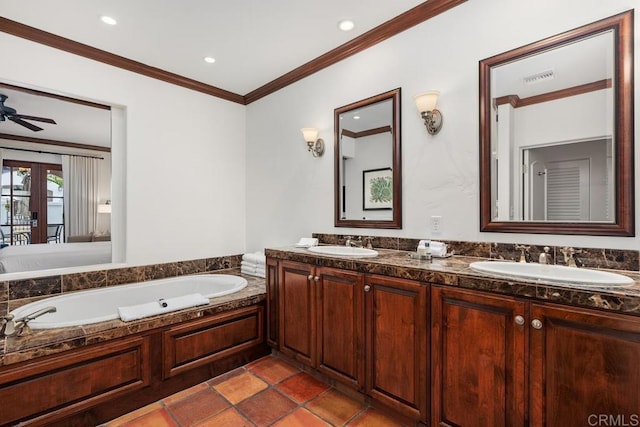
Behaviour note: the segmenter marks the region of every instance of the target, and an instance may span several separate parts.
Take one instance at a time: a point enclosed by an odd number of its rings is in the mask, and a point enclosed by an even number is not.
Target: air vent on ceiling
[[[552,69],[541,72],[532,75],[526,76],[522,79],[525,84],[534,84],[549,80],[554,79],[554,71]]]

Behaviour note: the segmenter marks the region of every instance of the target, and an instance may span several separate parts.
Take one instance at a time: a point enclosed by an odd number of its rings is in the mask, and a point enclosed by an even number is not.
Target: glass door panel
[[[32,177],[31,168],[18,166],[4,166],[2,172],[2,195],[0,201],[1,205],[0,216],[2,243],[6,245],[27,244],[31,243],[31,217]]]
[[[47,169],[46,173],[47,179],[47,217],[47,243],[62,243],[64,239],[63,224],[64,224],[63,213],[64,204],[63,201],[63,189],[64,183],[61,170]]]

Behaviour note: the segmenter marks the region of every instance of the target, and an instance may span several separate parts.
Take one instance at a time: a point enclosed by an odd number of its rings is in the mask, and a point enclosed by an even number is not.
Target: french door
[[[5,160],[2,169],[2,192],[0,198],[0,236],[4,245],[13,245],[43,243],[62,243],[63,211],[63,181],[61,165],[9,160]]]

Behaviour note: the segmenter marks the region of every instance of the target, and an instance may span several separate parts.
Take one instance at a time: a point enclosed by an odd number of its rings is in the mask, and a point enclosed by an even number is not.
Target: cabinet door
[[[267,298],[266,302],[267,316],[267,335],[266,340],[268,345],[277,349],[279,348],[278,341],[279,325],[278,321],[279,317],[278,306],[278,265],[277,260],[269,258],[266,261],[266,292]]]
[[[318,294],[317,322],[318,326],[318,370],[323,373],[357,389],[363,388],[364,379],[364,352],[362,347],[364,335],[364,282],[363,275],[359,273],[326,268],[320,268],[317,275],[319,279],[317,290]]]
[[[485,293],[433,286],[431,322],[432,344],[433,417],[432,426],[523,426],[525,422],[525,381],[526,303],[511,298],[489,295]]]
[[[417,282],[380,276],[367,276],[366,281],[365,292],[366,329],[366,392],[378,401],[413,419],[426,421],[428,410],[427,404],[428,394],[428,365],[429,361],[427,320],[428,312],[428,287]]]
[[[313,267],[306,264],[288,261],[281,261],[278,274],[279,311],[280,315],[279,324],[280,351],[284,354],[311,366],[316,366],[316,306],[315,302],[316,294],[315,290],[314,271]]]
[[[531,426],[563,426],[614,425],[624,426],[640,425],[640,370],[638,366],[640,359],[640,318],[581,309],[549,305],[532,304],[531,319],[540,323],[531,326],[531,369],[530,416]]]

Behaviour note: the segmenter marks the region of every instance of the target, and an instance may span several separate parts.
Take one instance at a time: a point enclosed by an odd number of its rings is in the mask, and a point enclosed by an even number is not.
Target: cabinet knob
[[[309,275],[308,278],[309,282],[310,281],[314,279],[314,276],[313,275]]]
[[[365,285],[364,287],[364,291],[367,292],[369,292],[371,288],[370,285]]]
[[[525,321],[524,317],[520,315],[516,315],[514,319],[515,323],[520,326],[524,325]]]
[[[532,320],[531,324],[533,328],[538,330],[542,328],[543,324],[539,319],[536,319]]]
[[[315,276],[314,279],[317,283],[320,279],[319,276]]]

